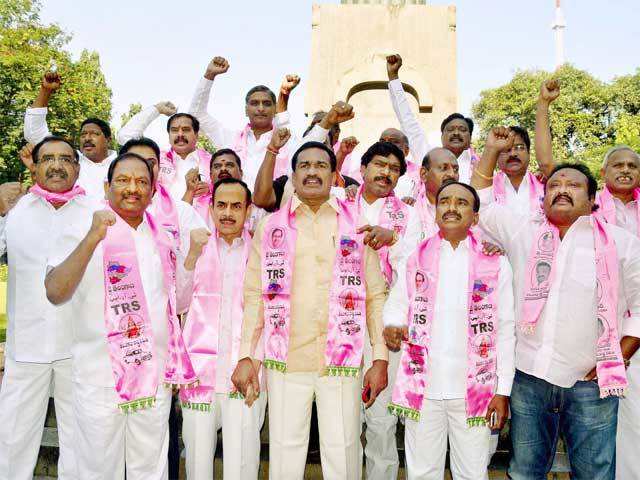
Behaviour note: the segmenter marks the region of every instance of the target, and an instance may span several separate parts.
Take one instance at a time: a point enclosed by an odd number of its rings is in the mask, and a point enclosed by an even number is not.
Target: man
[[[618,398],[628,385],[625,366],[640,344],[640,274],[640,244],[637,238],[616,226],[602,222],[598,216],[590,214],[594,208],[597,183],[586,166],[578,164],[564,164],[556,167],[547,180],[543,205],[545,217],[536,218],[520,215],[494,202],[481,211],[480,225],[500,242],[510,259],[514,270],[517,320],[519,326],[516,356],[516,372],[511,399],[511,433],[513,452],[509,473],[514,480],[544,478],[551,465],[560,427],[565,436],[573,477],[577,479],[614,479]],[[492,158],[511,148],[514,134],[502,126],[490,131],[485,148]],[[549,282],[537,286],[534,267],[541,260],[552,265]],[[475,179],[487,202],[491,202],[490,180]],[[488,178],[495,166],[482,164],[477,167]]]
[[[185,268],[192,276],[192,288],[186,292],[191,303],[183,335],[187,349],[200,381],[198,387],[181,392],[183,411],[183,438],[186,450],[186,471],[188,480],[200,479],[207,480],[214,478],[213,465],[218,429],[223,428],[223,477],[227,479],[257,480],[260,461],[260,435],[266,404],[266,393],[265,389],[250,409],[231,384],[230,378],[238,358],[242,323],[242,288],[251,241],[251,237],[244,224],[251,207],[251,193],[243,181],[229,177],[217,181],[213,188],[213,200],[208,211],[207,219],[212,233],[202,230],[192,231],[193,247],[185,260]]]
[[[47,298],[55,305],[69,303],[67,320],[72,326],[73,411],[77,423],[74,441],[79,478],[90,480],[124,479],[133,480],[163,480],[167,478],[168,421],[172,390],[162,384],[189,386],[197,380],[185,348],[176,314],[176,262],[180,265],[172,239],[147,211],[153,192],[152,164],[138,154],[127,153],[117,157],[109,168],[105,190],[108,204],[105,210],[85,211],[59,240],[49,263],[51,269],[45,279]]]
[[[282,83],[277,100],[275,95],[268,87],[261,85],[251,88],[245,98],[245,112],[248,118],[248,123],[241,131],[230,129],[206,111],[214,78],[227,72],[230,66],[228,61],[222,57],[214,57],[208,65],[203,78],[201,78],[193,97],[189,111],[200,120],[203,132],[218,148],[228,147],[233,149],[241,158],[244,168],[244,180],[252,189],[274,128],[287,127],[289,123],[288,106],[289,96],[301,81],[297,75],[287,75]],[[290,152],[285,148],[277,157],[274,178],[288,173]],[[309,140],[323,141],[327,132],[318,130],[310,134]]]
[[[73,145],[63,138],[49,136],[36,145],[32,152],[35,186],[8,211],[5,198],[16,188],[20,191],[20,184],[5,184],[0,187],[1,210],[0,229],[0,254],[7,253],[9,274],[8,279],[7,311],[8,321],[5,368],[0,397],[0,480],[32,480],[38,456],[51,388],[53,386],[60,451],[58,462],[58,477],[64,479],[81,479],[76,472],[73,439],[74,421],[71,409],[71,329],[60,310],[47,301],[44,285],[47,258],[55,253],[54,246],[58,237],[66,226],[74,221],[94,204],[76,184],[80,168],[78,153]]]
[[[197,147],[197,142],[200,129],[200,124],[197,118],[187,113],[176,113],[176,108],[171,102],[165,101],[144,109],[130,119],[119,131],[117,137],[119,143],[124,144],[130,140],[141,138],[149,125],[161,114],[168,116],[166,129],[169,136],[170,150],[161,152],[158,182],[166,188],[175,201],[184,200],[188,203],[192,203],[193,198],[209,193],[209,186],[205,179],[209,179],[211,155],[205,150]]]
[[[388,86],[392,105],[402,129],[409,139],[409,144],[413,157],[418,159],[422,158],[434,148],[428,141],[425,133],[412,111],[401,82],[398,73],[402,65],[402,59],[399,54],[387,56],[387,70],[389,81]],[[473,166],[478,160],[477,156],[471,147],[471,139],[474,125],[472,120],[458,113],[453,113],[443,120],[441,127],[441,138],[442,146],[453,153],[457,159],[460,171],[459,177],[461,181],[466,182],[470,179]]]
[[[96,118],[87,118],[80,125],[80,152],[79,159],[80,171],[77,184],[85,190],[87,196],[102,199],[104,195],[103,184],[110,164],[116,156],[116,152],[109,148],[112,141],[111,129],[106,121]],[[51,95],[60,88],[61,82],[60,74],[50,71],[44,75],[38,95],[31,107],[25,111],[24,136],[27,142],[35,145],[51,134],[48,128],[46,119]]]
[[[399,350],[403,338],[401,362],[389,410],[398,415],[408,417],[405,423],[405,449],[409,479],[443,479],[447,444],[449,439],[451,471],[454,479],[486,479],[492,429],[501,429],[508,416],[508,401],[514,374],[515,330],[511,268],[505,257],[485,255],[481,244],[470,229],[478,222],[479,199],[473,187],[457,182],[448,182],[436,194],[438,233],[420,243],[409,259],[400,265],[400,280],[394,284],[384,310],[385,338],[390,349]]]
[[[302,479],[306,461],[312,403],[315,399],[317,407],[323,474],[325,478],[360,479],[361,464],[359,435],[360,385],[368,408],[387,384],[387,351],[382,338],[381,314],[385,296],[385,287],[376,253],[363,246],[372,239],[358,233],[356,213],[352,207],[329,196],[336,166],[335,154],[332,149],[319,142],[307,142],[292,157],[292,179],[296,193],[285,206],[265,219],[256,232],[245,278],[245,305],[240,359],[232,378],[234,384],[244,396],[259,389],[257,372],[252,360],[263,360],[268,370],[269,412],[270,478],[279,480]],[[361,380],[362,346],[366,327],[373,346],[373,365]],[[283,242],[279,246],[271,241],[273,229],[283,230]],[[258,343],[264,345],[264,355],[255,349]]]

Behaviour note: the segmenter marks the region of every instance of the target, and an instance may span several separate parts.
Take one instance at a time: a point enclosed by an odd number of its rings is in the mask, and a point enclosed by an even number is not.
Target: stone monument
[[[437,6],[425,5],[425,0],[342,0],[342,5],[325,4],[312,6],[312,48],[310,72],[305,101],[305,114],[310,115],[319,110],[325,110],[336,101],[343,100],[354,105],[357,121],[344,123],[341,136],[355,135],[363,145],[370,145],[386,127],[400,127],[390,104],[387,88],[386,56],[398,52],[404,60],[400,76],[406,90],[410,95],[412,106],[423,128],[430,138],[439,138],[439,125],[443,118],[457,109],[456,44],[456,11],[454,6]]]

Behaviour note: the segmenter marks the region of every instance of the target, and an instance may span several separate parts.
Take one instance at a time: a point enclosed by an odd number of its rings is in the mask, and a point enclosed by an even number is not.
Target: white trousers
[[[627,371],[627,377],[629,384],[625,398],[621,399],[619,403],[616,452],[616,480],[631,480],[640,479],[640,463],[638,459],[640,440],[640,354],[636,353],[631,360],[631,365]]]
[[[182,408],[183,417],[182,434],[186,452],[186,472],[188,480],[210,480],[214,478],[214,458],[217,440],[217,431],[222,428],[223,454],[223,478],[227,480],[257,480],[260,463],[260,431],[263,424],[267,398],[266,392],[262,392],[251,408],[246,406],[243,399],[232,399],[226,394],[215,394],[211,412],[206,412]]]
[[[450,468],[454,480],[483,480],[488,479],[487,467],[490,444],[490,431],[486,426],[467,427],[464,399],[446,400],[433,400],[425,399],[419,421],[407,420],[405,424],[405,448],[408,480],[442,480],[444,476],[447,442],[448,438],[450,446]]]
[[[0,480],[32,480],[38,457],[52,384],[55,406],[59,444],[58,479],[81,479],[76,473],[73,445],[74,420],[71,405],[72,384],[71,379],[71,359],[66,359],[43,364],[39,363],[17,362],[7,357],[5,361],[5,371],[0,392]]]
[[[84,480],[117,480],[125,478],[125,461],[127,480],[166,480],[168,476],[168,444],[169,440],[168,421],[171,404],[171,390],[161,385],[158,387],[155,406],[126,414],[121,412],[117,406],[120,400],[114,388],[104,388],[73,382],[73,409],[77,422],[74,444],[76,451],[79,479]]]
[[[363,419],[366,426],[365,434],[366,444],[364,450],[367,480],[397,480],[399,465],[396,437],[396,429],[398,417],[389,413],[387,408],[390,403],[400,358],[400,352],[393,352],[389,351],[388,382],[387,388],[380,393],[371,407],[365,410],[363,404]],[[364,348],[364,372],[372,366],[372,348],[367,338]]]
[[[327,480],[354,480],[360,478],[361,470],[359,433],[360,429],[360,398],[361,378],[320,376],[316,373],[284,373],[268,370],[269,410],[269,480],[303,480],[308,446],[312,405],[315,398],[317,408],[323,478]]]

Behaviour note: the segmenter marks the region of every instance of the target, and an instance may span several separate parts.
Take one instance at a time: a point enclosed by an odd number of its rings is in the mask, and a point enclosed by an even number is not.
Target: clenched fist
[[[393,80],[398,79],[398,73],[402,65],[402,57],[398,54],[393,54],[395,55],[390,55],[386,57],[387,64],[387,71],[389,80]]]
[[[156,104],[155,107],[158,111],[161,114],[165,115],[169,117],[173,115],[177,112],[177,108],[176,107],[172,102],[168,101],[164,101]]]
[[[99,210],[93,213],[93,221],[87,236],[93,240],[93,242],[98,243],[106,237],[108,227],[113,226],[116,222],[116,216],[112,211],[106,210]]]
[[[198,168],[191,168],[185,176],[186,188],[186,193],[190,196],[192,201],[194,197],[198,197],[209,193],[209,184],[201,180],[199,170]]]
[[[556,79],[551,79],[543,82],[540,89],[540,100],[548,105],[554,101],[559,97],[560,93],[560,82]]]
[[[203,228],[199,228],[191,230],[190,235],[190,244],[189,255],[199,258],[205,246],[208,242],[211,234],[207,229]]]
[[[499,127],[495,127],[490,131],[485,144],[485,149],[494,150],[500,152],[505,152],[510,150],[514,144],[515,134],[511,130],[506,127],[501,126]]]
[[[335,125],[345,122],[354,118],[355,114],[351,105],[343,101],[339,101],[334,104],[327,114],[323,118],[320,123],[320,126],[328,130],[332,128]]]
[[[353,152],[355,148],[359,143],[355,136],[350,136],[343,139],[340,143],[339,153],[345,157]]]
[[[32,153],[34,145],[28,142],[19,152],[20,159],[24,165],[32,174],[35,170],[35,165],[32,157]]]
[[[280,90],[281,94],[286,95],[284,96],[289,96],[292,90],[296,88],[300,82],[300,76],[292,74],[287,74],[281,85]]]
[[[24,194],[25,190],[21,183],[17,182],[8,182],[0,185],[0,215],[3,216],[14,207],[17,202]]]
[[[61,79],[58,73],[53,71],[48,71],[43,77],[41,84],[41,88],[51,93],[59,89],[61,84]]]
[[[214,80],[217,75],[223,74],[227,72],[230,66],[228,62],[224,57],[216,56],[209,63],[205,72],[204,77],[210,80]]]
[[[289,129],[285,128],[279,128],[273,132],[271,140],[269,145],[269,149],[275,151],[279,151],[287,142],[291,136]]]

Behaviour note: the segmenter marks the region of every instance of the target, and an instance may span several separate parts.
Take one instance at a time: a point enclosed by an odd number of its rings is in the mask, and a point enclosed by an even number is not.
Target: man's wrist
[[[388,75],[389,82],[390,81],[398,80],[399,79],[399,75],[398,72],[389,72]]]

